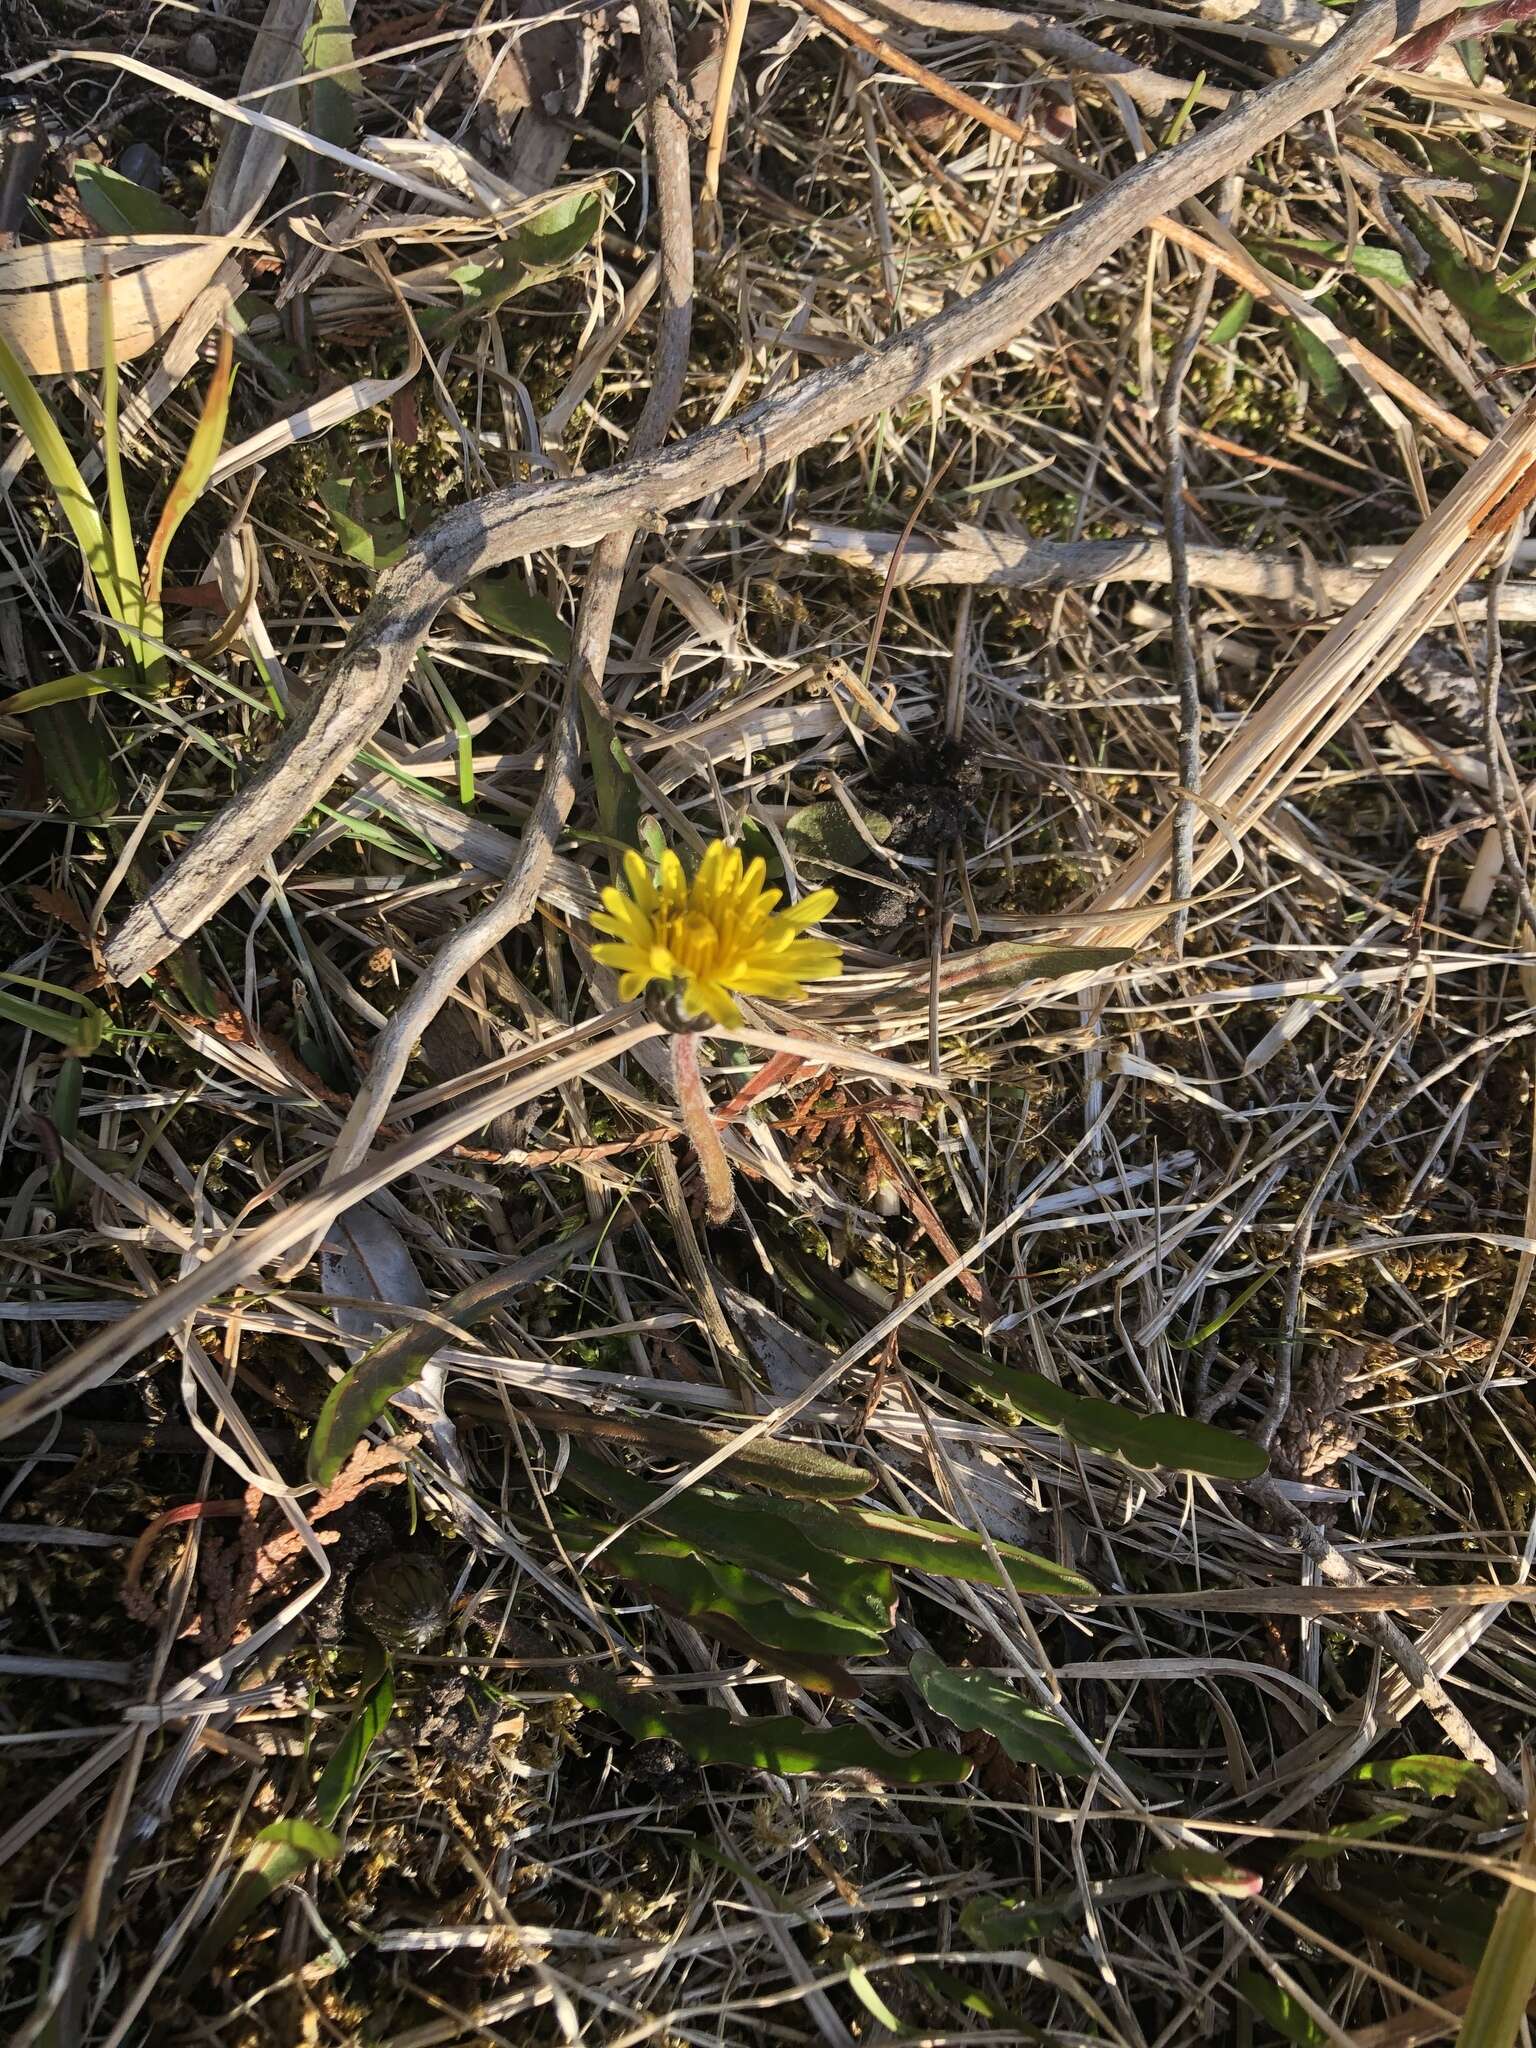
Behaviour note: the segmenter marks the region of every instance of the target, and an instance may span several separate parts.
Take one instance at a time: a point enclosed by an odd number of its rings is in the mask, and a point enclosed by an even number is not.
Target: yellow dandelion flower
[[[637,851],[625,852],[625,891],[613,886],[603,890],[604,911],[591,921],[614,942],[595,945],[594,958],[620,972],[620,999],[631,1000],[654,981],[667,984],[688,1017],[711,1020],[723,1029],[737,1029],[743,1021],[733,995],[792,1001],[805,995],[804,983],[834,978],[841,973],[841,950],[835,942],[801,936],[833,909],[837,897],[831,889],[816,890],[791,907],[780,909],[782,891],[765,887],[766,867],[761,857],[745,863],[740,848],[719,840],[711,843],[690,883],[675,852],[664,852],[655,877]]]

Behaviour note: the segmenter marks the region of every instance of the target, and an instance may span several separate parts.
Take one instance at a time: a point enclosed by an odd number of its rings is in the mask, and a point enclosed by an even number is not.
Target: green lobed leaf
[[[1252,1441],[1192,1418],[1171,1414],[1148,1415],[1096,1397],[1073,1394],[1039,1374],[988,1365],[981,1370],[991,1389],[1037,1425],[1057,1431],[1075,1444],[1118,1458],[1138,1469],[1173,1469],[1240,1481],[1260,1477],[1267,1468],[1266,1453]]]
[[[1017,1414],[1085,1448],[1120,1458],[1138,1469],[1166,1468],[1237,1480],[1259,1477],[1267,1468],[1267,1457],[1251,1440],[1187,1417],[1169,1414],[1151,1416],[1097,1397],[1075,1395],[1040,1374],[994,1365],[920,1317],[912,1317],[903,1328],[903,1347],[913,1356],[1002,1403]],[[814,1263],[781,1239],[778,1245],[782,1277],[845,1331],[862,1331],[878,1305],[831,1267]]]
[[[796,1519],[811,1539],[848,1556],[869,1559],[979,1584],[1000,1585],[1002,1581],[980,1534],[946,1523],[855,1506],[845,1509],[803,1509]],[[993,1543],[1012,1585],[1021,1593],[1058,1598],[1090,1595],[1096,1590],[1088,1578],[1006,1541]]]
[[[889,1599],[884,1580],[867,1587],[846,1569],[853,1564],[898,1565],[984,1585],[1002,1583],[985,1545],[977,1534],[944,1523],[890,1514],[853,1505],[835,1507],[807,1501],[794,1507],[695,1489],[678,1497],[652,1517],[656,1525],[710,1552],[782,1579],[805,1579],[836,1612],[851,1612],[847,1602],[871,1596]],[[1025,1593],[1061,1598],[1091,1594],[1095,1587],[1080,1575],[1014,1545],[999,1542],[995,1547],[1015,1587]],[[639,1480],[583,1452],[573,1452],[567,1469],[577,1485],[634,1515],[645,1513],[659,1496]]]
[[[810,1508],[692,1489],[653,1514],[648,1513],[659,1496],[641,1481],[579,1448],[571,1449],[566,1474],[583,1491],[623,1510],[626,1516],[647,1515],[649,1525],[690,1545],[695,1554],[757,1571],[782,1583],[799,1581],[818,1595],[821,1606],[882,1639],[890,1625],[895,1595],[889,1571],[849,1557],[809,1536],[801,1525]]]
[[[806,1445],[770,1438],[757,1439],[743,1444],[736,1432],[652,1415],[642,1420],[631,1418],[636,1440],[659,1451],[679,1454],[695,1464],[723,1448],[732,1453],[720,1475],[731,1483],[761,1487],[788,1498],[842,1503],[868,1492],[874,1475]],[[504,1422],[505,1410],[460,1394],[460,1405],[488,1422]],[[531,1419],[533,1427],[547,1426],[535,1412]],[[757,1504],[750,1500],[743,1500],[743,1507]],[[578,1418],[568,1418],[578,1428]]]
[[[1063,1777],[1086,1778],[1092,1763],[1073,1736],[1051,1714],[1026,1706],[1015,1689],[986,1672],[948,1667],[932,1652],[920,1652],[912,1659],[911,1675],[926,1703],[964,1732],[981,1732],[994,1738],[1014,1762],[1038,1767]]]
[[[1405,202],[1403,206],[1414,232],[1430,257],[1430,276],[1466,319],[1474,335],[1502,361],[1511,364],[1527,363],[1536,351],[1536,317],[1512,295],[1500,291],[1497,275],[1470,262],[1425,212]]]
[[[738,1565],[700,1554],[684,1539],[635,1531],[606,1547],[602,1559],[628,1580],[659,1590],[668,1605],[707,1628],[715,1617],[729,1622],[771,1650],[834,1657],[875,1655],[884,1647],[884,1630],[787,1598],[782,1590]]]
[[[297,1817],[271,1823],[257,1835],[210,1925],[183,1970],[180,1982],[183,1992],[197,1983],[243,1923],[284,1885],[303,1874],[315,1861],[329,1861],[340,1854],[341,1843],[329,1829]]]
[[[677,1741],[697,1763],[764,1770],[783,1775],[823,1775],[850,1769],[868,1772],[893,1785],[906,1787],[963,1782],[970,1774],[970,1761],[933,1748],[901,1752],[887,1747],[864,1728],[852,1723],[814,1727],[792,1716],[754,1717],[739,1722],[718,1708],[658,1710],[655,1706],[607,1690],[577,1694],[588,1704],[609,1714],[636,1740],[667,1738]]]
[[[1395,1791],[1416,1790],[1436,1799],[1465,1800],[1481,1818],[1494,1825],[1507,1818],[1508,1806],[1492,1774],[1469,1760],[1429,1754],[1416,1754],[1405,1757],[1371,1761],[1358,1766],[1351,1775],[1359,1783]]]

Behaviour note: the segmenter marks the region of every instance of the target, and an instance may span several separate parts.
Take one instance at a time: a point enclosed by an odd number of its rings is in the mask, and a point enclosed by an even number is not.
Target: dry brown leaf
[[[120,363],[142,355],[165,336],[215,272],[231,245],[224,237],[140,236],[43,244],[0,251],[0,334],[31,375],[38,377],[99,368],[104,360],[100,309],[102,266],[111,265],[116,356]]]

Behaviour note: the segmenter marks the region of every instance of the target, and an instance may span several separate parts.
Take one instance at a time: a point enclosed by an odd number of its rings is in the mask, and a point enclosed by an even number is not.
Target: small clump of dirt
[[[902,739],[876,764],[870,807],[889,823],[882,843],[893,852],[927,858],[964,839],[977,818],[975,799],[982,783],[978,751],[961,739]],[[847,906],[875,932],[895,931],[922,913],[922,900],[909,889],[886,885],[873,878],[859,889],[846,891]]]

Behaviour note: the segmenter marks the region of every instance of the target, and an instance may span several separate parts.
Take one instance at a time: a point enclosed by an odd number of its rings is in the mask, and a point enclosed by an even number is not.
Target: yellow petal
[[[663,851],[659,864],[659,874],[660,886],[663,894],[676,894],[686,890],[686,880],[679,857],[673,849]]]
[[[824,887],[807,895],[781,915],[801,930],[821,921],[835,908],[838,899],[835,890]]]
[[[648,955],[644,950],[627,943],[605,943],[593,947],[593,956],[600,964],[617,969],[623,969],[648,975],[652,972]]]
[[[742,1019],[739,1010],[728,993],[720,984],[689,976],[684,992],[684,1007],[692,1015],[706,1015],[725,1030],[741,1027]]]
[[[647,864],[637,851],[630,849],[625,852],[623,862],[624,874],[636,903],[647,912],[654,911],[659,901]]]

